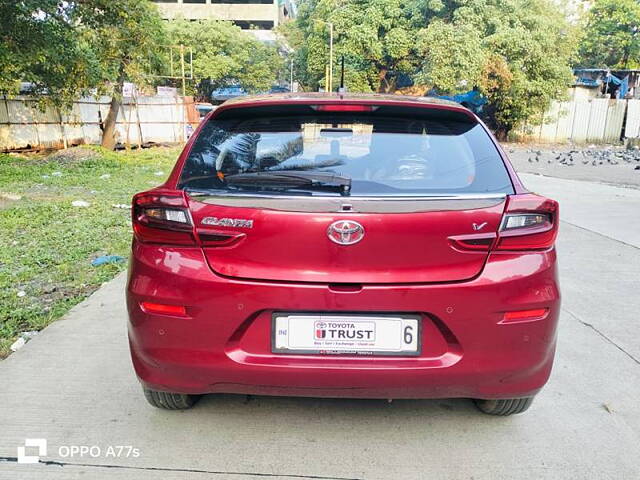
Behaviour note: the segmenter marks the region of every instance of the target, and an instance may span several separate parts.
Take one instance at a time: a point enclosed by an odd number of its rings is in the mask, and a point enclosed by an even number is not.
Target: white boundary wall
[[[66,145],[83,144],[100,144],[102,135],[101,124],[107,117],[110,106],[110,97],[87,97],[74,102],[70,111],[62,112],[50,106],[44,112],[38,109],[36,98],[22,96],[9,98],[0,98],[0,151],[33,148],[60,148]],[[184,142],[187,126],[187,110],[193,103],[190,98],[153,96],[153,97],[124,98],[117,119],[117,142],[137,144],[145,142]]]
[[[627,118],[625,130],[625,138],[640,138],[640,99],[634,99],[628,101],[627,114]]]
[[[544,121],[539,125],[525,125],[519,132],[525,139],[542,142],[559,143],[569,142],[580,143],[620,143],[624,131],[624,138],[640,138],[640,100],[615,100],[598,98],[587,100],[576,100],[565,102],[554,102],[544,116]]]
[[[44,112],[38,109],[36,98],[20,96],[13,98],[0,98],[0,151],[34,148],[62,148],[66,145],[83,144],[100,144],[102,134],[101,123],[106,119],[110,106],[110,97],[86,97],[75,102],[69,112],[61,112],[49,106]],[[567,102],[554,102],[544,116],[544,122],[539,125],[526,125],[518,132],[524,139],[539,142],[562,143],[570,141],[576,143],[619,143],[624,130],[624,138],[640,138],[640,99],[626,100],[597,99],[575,100]],[[137,144],[145,142],[184,142],[187,134],[188,109],[194,107],[191,98],[154,96],[152,97],[124,98],[117,120],[117,142]]]

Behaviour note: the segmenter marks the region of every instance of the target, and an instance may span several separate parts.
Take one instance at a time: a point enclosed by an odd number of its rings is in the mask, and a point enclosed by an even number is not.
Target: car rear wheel
[[[200,396],[194,395],[184,394],[167,392],[151,390],[152,389],[143,388],[144,394],[149,404],[158,408],[170,410],[182,410],[191,408],[198,400]]]
[[[502,399],[495,399],[489,400],[475,399],[474,401],[478,409],[487,414],[501,416],[506,416],[525,412],[530,406],[532,404],[534,397],[523,397],[525,398]]]

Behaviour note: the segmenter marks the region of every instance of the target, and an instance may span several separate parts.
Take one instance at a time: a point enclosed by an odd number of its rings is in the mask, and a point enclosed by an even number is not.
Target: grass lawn
[[[128,258],[131,238],[130,210],[112,206],[116,204],[129,204],[133,194],[162,183],[168,175],[179,153],[179,148],[158,148],[127,152],[109,152],[96,147],[79,147],[47,156],[17,156],[0,154],[0,360],[10,353],[9,347],[21,332],[41,329],[61,316],[126,267],[126,262],[93,267],[90,262],[100,255],[111,254]],[[88,202],[90,207],[74,207],[71,202],[79,200]]]

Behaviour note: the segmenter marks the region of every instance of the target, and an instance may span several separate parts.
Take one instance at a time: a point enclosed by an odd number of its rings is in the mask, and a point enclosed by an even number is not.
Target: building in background
[[[259,39],[266,42],[275,41],[275,35],[273,29],[280,23],[293,16],[296,7],[291,0],[153,0],[157,5],[161,14],[164,19],[184,18],[188,20],[196,20],[207,19],[231,21],[238,26],[254,35]]]
[[[296,7],[294,0],[278,0],[279,8],[279,22],[281,23],[286,20],[295,18],[297,12]]]
[[[604,98],[621,99],[640,99],[640,69],[615,69],[579,68],[574,70],[575,79],[574,90],[572,97],[576,99]]]

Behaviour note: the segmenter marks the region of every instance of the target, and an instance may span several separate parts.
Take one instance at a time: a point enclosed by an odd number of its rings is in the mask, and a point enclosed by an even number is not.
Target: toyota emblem
[[[335,243],[341,245],[351,245],[357,243],[364,237],[365,231],[363,226],[357,222],[348,220],[339,220],[329,225],[327,232],[329,239]]]

